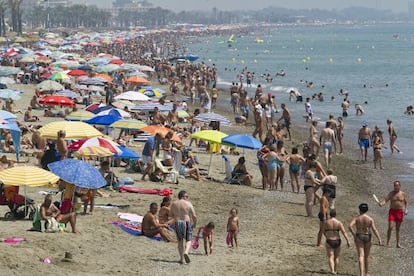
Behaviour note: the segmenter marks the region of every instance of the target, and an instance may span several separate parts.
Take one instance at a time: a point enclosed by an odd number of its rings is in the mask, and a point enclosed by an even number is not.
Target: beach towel
[[[24,238],[4,238],[6,239],[1,239],[1,241],[7,244],[16,244],[27,240]]]
[[[160,189],[144,189],[135,187],[127,186],[122,186],[119,188],[119,192],[127,192],[145,194],[153,194],[163,196],[169,196],[173,194],[173,193],[172,189],[168,188]]]
[[[118,205],[109,203],[107,204],[94,204],[95,208],[110,209],[116,209],[114,208],[124,209],[130,207],[130,205]]]
[[[141,223],[139,222],[128,221],[130,222],[115,220],[108,222],[111,224],[117,226],[125,232],[132,235],[137,236],[144,236],[142,232]],[[157,235],[151,238],[150,239],[158,241],[164,241],[164,240],[158,233]]]
[[[142,223],[143,217],[143,216],[131,213],[118,213],[117,216],[121,219],[125,220],[130,221],[141,223]]]

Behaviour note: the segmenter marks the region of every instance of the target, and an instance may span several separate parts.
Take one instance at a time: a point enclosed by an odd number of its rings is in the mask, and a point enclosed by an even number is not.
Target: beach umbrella
[[[57,183],[59,179],[59,177],[52,173],[38,167],[30,166],[16,166],[0,171],[0,180],[3,184],[7,185],[16,186],[27,186],[34,187],[47,185],[51,185]]]
[[[164,91],[162,89],[150,87],[144,87],[146,88],[139,89],[138,92],[143,94],[149,97],[161,97],[164,93]]]
[[[164,95],[159,99],[162,100],[160,99],[176,102],[180,102],[186,100],[187,100],[190,98],[186,96],[182,96],[177,94],[170,94],[168,95]]]
[[[78,69],[74,69],[68,72],[69,77],[70,76],[73,76],[77,77],[82,76],[86,76],[89,74],[83,70]]]
[[[112,108],[100,109],[96,109],[92,112],[94,113],[98,116],[108,115],[112,115],[116,116],[120,118],[131,118],[131,114],[121,109],[110,107]],[[100,112],[97,112],[98,111]]]
[[[76,105],[72,100],[66,97],[57,95],[53,95],[51,96],[47,96],[39,100],[39,104],[54,105],[68,106],[72,106]]]
[[[146,65],[137,65],[137,70],[147,72],[155,72],[154,68],[151,67]]]
[[[5,85],[10,84],[14,84],[16,83],[15,80],[8,77],[0,77],[0,83],[3,84],[7,84]]]
[[[58,161],[48,164],[49,170],[57,175],[63,180],[69,183],[71,183],[81,188],[97,189],[102,187],[106,185],[106,181],[103,177],[99,170],[90,164],[80,160],[70,159],[63,159],[65,160]]]
[[[135,105],[132,109],[131,107],[131,111],[150,111],[154,110],[155,107],[157,107],[159,111],[168,111],[172,110],[174,104],[170,103],[161,104],[157,102],[148,102],[146,103]]]
[[[80,98],[81,96],[77,93],[71,90],[66,89],[64,90],[58,91],[53,94],[53,95],[62,96],[72,99]]]
[[[90,119],[94,117],[95,115],[94,113],[87,111],[76,111],[69,114],[69,115],[65,117],[65,120],[70,121],[85,121]]]
[[[229,119],[219,114],[213,112],[210,112],[206,113],[202,113],[193,118],[193,120],[198,121],[209,124],[209,123],[214,122],[220,122],[220,126],[221,125],[227,126],[231,124]]]
[[[136,106],[135,103],[133,103],[127,100],[118,100],[116,101],[111,103],[112,106],[120,109],[124,110],[125,107],[127,107],[129,111],[130,110]]]
[[[187,118],[191,116],[184,110],[177,110],[178,116],[180,118]],[[162,115],[163,114],[167,116],[169,112],[167,111],[162,111]]]
[[[116,100],[122,100],[139,101],[148,101],[150,98],[146,95],[133,91],[127,91],[115,97]]]
[[[132,70],[134,71],[129,71],[126,75],[127,77],[136,76],[142,77],[147,79],[148,77],[148,75],[140,71]]]
[[[210,143],[221,144],[222,139],[228,135],[224,133],[217,130],[203,130],[194,133],[190,136],[193,138],[200,139],[206,141]],[[213,155],[211,150],[209,165],[208,168],[208,174],[211,166],[212,158]]]
[[[57,81],[61,80],[59,81],[65,80],[69,80],[70,78],[67,74],[60,72],[55,72],[57,73],[53,73],[51,76],[50,75],[48,79]]]
[[[118,148],[118,144],[106,138],[102,137],[95,137],[93,138],[89,138],[81,139],[75,142],[74,142],[68,146],[68,149],[75,150],[79,150],[85,147],[93,146],[98,147],[102,147],[107,149],[111,152],[115,154],[118,154],[122,152]]]
[[[35,57],[33,56],[23,56],[19,61],[19,62],[24,63],[31,63],[35,62]]]
[[[121,152],[122,153],[111,156],[114,158],[131,159],[138,159],[142,156],[139,155],[134,151],[126,147],[121,146],[117,146],[119,147],[117,148],[121,150]]]
[[[120,65],[125,64],[123,63],[125,62],[120,59],[115,59],[117,58],[113,59],[109,62],[109,64],[113,64]]]
[[[20,72],[21,70],[21,69],[17,67],[7,66],[0,66],[0,76],[9,76],[14,75]]]
[[[181,139],[177,134],[176,135],[172,129],[157,125],[149,125],[151,126],[147,126],[140,129],[142,131],[150,134],[154,136],[155,135],[158,133],[159,133],[164,137],[167,133],[172,132],[174,133],[172,139],[173,140],[179,142],[181,142]]]
[[[150,82],[146,79],[142,77],[137,76],[133,76],[126,79],[127,84],[128,83],[139,84],[149,84]]]
[[[104,64],[106,65],[101,65],[97,66],[93,69],[95,72],[99,72],[103,73],[112,72],[117,70],[121,67],[119,65],[115,64]]]
[[[55,81],[51,80],[46,80],[36,85],[36,88],[40,91],[56,91],[63,90],[64,88],[62,85]]]
[[[223,138],[222,141],[223,144],[227,144],[233,146],[239,147],[240,148],[255,149],[259,149],[262,147],[262,143],[251,135],[243,134],[233,134]]]
[[[88,78],[90,77],[79,77],[79,83],[81,84],[90,85],[101,86],[105,86],[107,82],[108,81],[102,78],[96,77]]]
[[[115,122],[109,126],[116,128],[129,129],[140,129],[147,126],[147,124],[143,122],[138,120],[128,119],[124,119]]]
[[[95,146],[87,146],[89,147],[84,147],[75,152],[74,151],[74,156],[77,157],[81,156],[82,157],[96,156],[99,157],[106,157],[114,155],[111,151],[103,147]]]
[[[20,92],[20,91],[13,90],[9,89],[0,89],[0,98],[3,99],[8,100],[6,99],[19,100],[21,99]]]
[[[114,108],[108,105],[106,105],[102,103],[94,103],[90,105],[85,108],[85,110],[91,112],[95,114],[99,113],[100,112],[98,111]],[[96,112],[94,111],[97,110]]]
[[[122,118],[120,116],[112,115],[113,114],[110,114],[106,115],[97,115],[90,119],[85,121],[84,122],[88,124],[95,125],[110,125],[117,121],[118,121]]]
[[[4,120],[11,121],[15,121],[17,118],[18,117],[14,114],[10,112],[4,110],[0,110],[0,118],[2,118]]]
[[[199,131],[192,134],[192,138],[200,139],[205,141],[214,143],[221,144],[222,139],[228,136],[228,135],[224,133],[217,130],[201,130],[203,131]]]
[[[96,78],[101,78],[107,81],[108,82],[112,82],[113,80],[114,79],[110,76],[106,74],[97,74],[93,77]]]
[[[54,121],[45,125],[39,129],[40,135],[43,137],[51,139],[57,139],[57,132],[61,130],[65,131],[66,133],[65,139],[68,140],[96,137],[101,137],[104,135],[92,126],[83,122],[59,121]]]

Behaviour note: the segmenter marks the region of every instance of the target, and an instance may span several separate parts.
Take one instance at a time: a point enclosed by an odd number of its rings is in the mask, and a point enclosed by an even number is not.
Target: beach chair
[[[233,172],[233,168],[229,159],[226,155],[222,155],[222,157],[225,163],[225,172],[226,176],[225,177],[224,182],[228,184],[236,184],[241,185],[241,183],[239,179],[239,175],[231,173]]]
[[[155,158],[155,167],[161,170],[166,180],[175,184],[178,184],[179,175],[179,171],[181,166],[182,156],[182,154],[180,150],[174,149],[174,157],[173,155],[174,162],[173,166],[165,166],[162,164],[162,160],[158,158]]]

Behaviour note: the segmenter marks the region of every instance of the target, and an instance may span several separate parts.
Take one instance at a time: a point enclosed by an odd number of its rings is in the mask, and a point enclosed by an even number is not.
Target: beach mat
[[[119,188],[119,192],[128,192],[132,193],[149,194],[164,196],[169,196],[173,194],[173,193],[172,189],[168,188],[160,189],[144,189],[135,187],[127,186],[122,186]]]
[[[118,205],[109,203],[107,204],[94,204],[95,208],[110,209],[116,209],[114,208],[124,209],[130,207],[130,205]]]
[[[117,220],[115,220],[108,222],[111,224],[117,226],[125,232],[132,235],[137,236],[145,236],[142,234],[141,223],[129,221],[130,222],[126,222]],[[150,239],[158,241],[164,241],[164,240],[158,233],[157,235],[151,238],[148,239]]]

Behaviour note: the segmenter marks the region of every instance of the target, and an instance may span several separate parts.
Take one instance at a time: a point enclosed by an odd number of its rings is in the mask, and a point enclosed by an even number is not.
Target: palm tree
[[[0,2],[0,36],[5,36],[6,34],[5,14],[7,7],[5,2]]]

